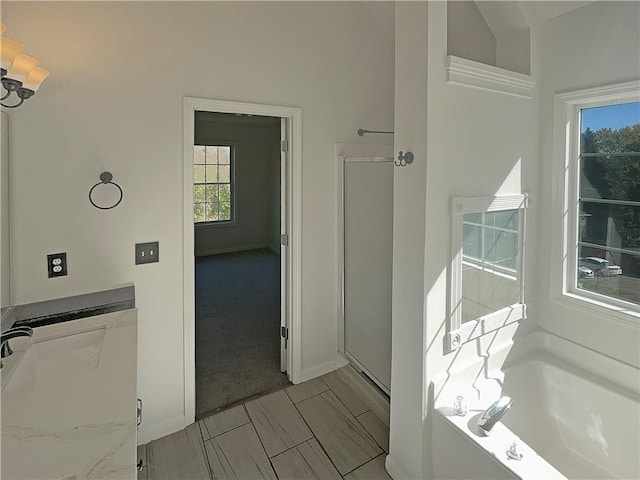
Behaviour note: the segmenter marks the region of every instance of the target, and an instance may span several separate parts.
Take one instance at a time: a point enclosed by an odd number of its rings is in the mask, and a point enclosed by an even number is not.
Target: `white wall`
[[[553,135],[553,94],[626,81],[640,79],[640,2],[597,2],[547,21],[543,24],[542,45],[542,74],[540,104],[540,184],[539,207],[540,219],[537,240],[540,252],[551,245],[553,206],[551,202],[554,162],[552,149]],[[538,287],[536,299],[537,316],[540,325],[553,333],[640,368],[640,338],[637,327],[625,326],[603,316],[594,315],[553,301],[556,292],[550,292],[551,276],[554,271],[551,258],[547,255],[540,257],[539,274],[535,282]]]
[[[336,298],[336,188],[334,144],[341,141],[364,141],[355,133],[359,127],[393,130],[394,39],[388,35],[389,4],[350,2],[174,2],[2,2],[2,18],[13,38],[23,43],[52,72],[37,94],[22,107],[12,112],[12,186],[13,295],[17,304],[100,290],[135,282],[139,312],[139,392],[146,406],[142,433],[148,438],[167,433],[184,422],[182,272],[182,98],[188,96],[302,107],[303,111],[302,192],[302,376],[335,368],[337,345]],[[90,206],[86,195],[102,170],[110,170],[125,192],[122,204],[112,211],[99,211]],[[135,267],[133,256],[135,242],[160,241],[160,263]],[[45,254],[62,251],[68,254],[69,276],[47,280]]]
[[[447,34],[448,40],[447,49],[449,54],[491,65],[496,65],[496,38],[480,12],[474,1],[453,1],[447,3]]]
[[[444,339],[447,318],[448,272],[451,256],[451,220],[449,205],[451,196],[483,196],[537,192],[537,104],[535,99],[525,99],[446,83],[445,69],[447,46],[447,3],[430,2],[426,4],[398,4],[396,8],[396,150],[412,150],[417,160],[410,166],[396,169],[394,188],[394,271],[392,381],[390,454],[386,464],[398,478],[428,478],[432,475],[430,402],[439,392],[426,392],[430,382],[437,380],[443,382],[463,366],[470,365],[470,378],[487,373],[490,354],[513,339],[516,332],[530,329],[536,324],[533,320],[511,325],[469,343],[454,353],[444,354]],[[535,265],[530,254],[526,267],[527,302],[531,300]],[[526,240],[529,245],[536,230],[535,206],[528,213],[528,234]]]
[[[386,468],[394,479],[422,478],[422,422],[425,400],[423,342],[424,338],[424,279],[425,206],[427,131],[427,7],[426,2],[403,2],[396,4],[395,117],[394,151],[413,151],[415,158],[411,165],[403,168],[394,167],[392,318],[391,410],[390,421],[390,452],[386,460]]]
[[[194,238],[196,255],[209,255],[247,249],[269,247],[272,243],[272,232],[274,228],[279,229],[280,221],[279,177],[280,167],[280,118],[268,125],[259,123],[252,118],[244,117],[225,121],[219,117],[221,121],[208,121],[196,114],[195,131],[195,143],[205,145],[224,144],[228,142],[235,145],[234,177],[234,222],[230,224],[196,225]]]

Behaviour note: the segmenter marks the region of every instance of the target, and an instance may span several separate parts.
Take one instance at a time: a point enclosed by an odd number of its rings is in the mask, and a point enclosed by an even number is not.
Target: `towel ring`
[[[119,205],[123,198],[123,191],[121,187],[116,183],[112,181],[113,175],[109,172],[104,171],[100,175],[100,182],[96,183],[89,191],[89,201],[95,208],[103,210],[107,210],[112,209]],[[100,206],[95,203],[92,198],[92,195],[95,188],[101,185],[106,185],[111,184],[117,188],[119,192],[119,198],[116,203],[110,206],[106,207]]]

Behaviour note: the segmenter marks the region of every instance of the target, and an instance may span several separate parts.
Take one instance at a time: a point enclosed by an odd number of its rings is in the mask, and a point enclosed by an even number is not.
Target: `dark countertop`
[[[13,306],[2,311],[2,332],[13,326],[28,326],[34,328],[118,311],[135,308],[135,286],[130,286],[97,292],[27,304]]]

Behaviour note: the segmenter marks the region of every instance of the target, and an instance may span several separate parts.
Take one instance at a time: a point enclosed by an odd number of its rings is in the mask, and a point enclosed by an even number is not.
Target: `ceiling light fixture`
[[[6,37],[2,36],[0,39],[0,66],[1,82],[2,86],[6,92],[0,99],[0,101],[3,101],[15,93],[20,100],[18,103],[11,105],[0,102],[1,106],[7,108],[15,108],[20,106],[26,100],[33,96],[49,73],[47,70],[37,66],[39,62],[33,58],[23,54],[24,46]],[[0,24],[0,35],[6,30],[5,25]]]

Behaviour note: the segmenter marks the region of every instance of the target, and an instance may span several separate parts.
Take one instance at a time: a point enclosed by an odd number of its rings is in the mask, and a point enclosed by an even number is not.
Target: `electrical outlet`
[[[67,275],[67,265],[66,252],[62,253],[52,254],[47,255],[48,274],[48,278],[58,277]]]
[[[135,245],[135,265],[141,264],[154,263],[159,261],[159,242],[150,242],[148,243],[140,243]]]

